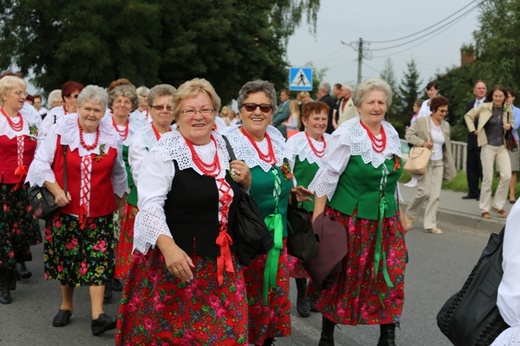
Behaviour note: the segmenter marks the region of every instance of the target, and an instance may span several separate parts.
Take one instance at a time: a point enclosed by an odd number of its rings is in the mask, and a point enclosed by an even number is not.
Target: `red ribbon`
[[[79,221],[80,223],[80,229],[83,230],[86,225],[87,217],[87,209],[86,204],[82,204],[80,207]]]
[[[223,226],[220,231],[218,236],[216,240],[216,244],[220,247],[220,251],[221,255],[217,259],[218,284],[223,285],[224,267],[228,273],[229,272],[233,273],[234,269],[231,256],[230,246],[233,242],[230,236],[227,232],[227,227]]]
[[[19,165],[15,170],[14,175],[19,178],[19,182],[16,184],[12,190],[12,191],[16,191],[23,183],[26,176],[28,172],[28,167],[25,165]]]

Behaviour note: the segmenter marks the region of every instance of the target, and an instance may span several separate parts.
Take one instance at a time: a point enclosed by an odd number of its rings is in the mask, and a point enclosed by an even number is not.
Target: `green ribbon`
[[[274,244],[273,248],[270,249],[268,253],[264,273],[263,296],[263,301],[264,305],[268,305],[268,298],[269,288],[276,288],[276,281],[279,259],[283,246],[283,223],[281,214],[277,213],[278,214],[271,214],[266,217],[264,221],[268,229],[273,232]]]
[[[374,280],[377,280],[377,276],[379,269],[379,264],[382,256],[383,261],[382,268],[383,272],[383,276],[388,287],[390,288],[395,287],[390,279],[387,268],[386,258],[386,254],[383,248],[382,243],[382,225],[385,214],[388,204],[387,198],[383,196],[380,201],[379,206],[379,213],[378,226],[376,236],[376,245],[374,263]]]

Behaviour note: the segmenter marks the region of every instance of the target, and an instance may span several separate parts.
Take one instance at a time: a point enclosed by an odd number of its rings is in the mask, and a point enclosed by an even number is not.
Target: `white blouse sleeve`
[[[127,177],[127,175],[123,158],[122,143],[118,138],[117,152],[117,156],[112,171],[112,176],[111,180],[114,192],[118,196],[122,198],[124,194],[129,192]]]
[[[497,304],[501,315],[504,320],[510,327],[500,334],[492,345],[499,346],[510,345],[520,345],[520,233],[517,226],[520,225],[520,202],[516,202],[507,219],[504,237],[503,250],[503,260],[502,265],[504,272],[498,291]]]
[[[142,162],[148,153],[148,150],[146,146],[145,142],[142,137],[141,133],[137,133],[129,147],[128,160],[130,165],[133,178],[136,183],[138,180],[138,175]]]
[[[47,135],[43,141],[38,147],[33,160],[29,168],[26,180],[32,186],[36,185],[41,186],[46,182],[53,183],[57,181],[51,166],[54,160],[56,150],[57,140],[56,126],[51,126]]]
[[[164,207],[167,196],[171,188],[173,178],[175,174],[175,168],[172,160],[163,161],[162,152],[158,150],[152,150],[143,161],[139,173],[139,178],[137,182],[139,212],[136,216],[134,228],[134,243],[133,248],[145,255],[150,247],[155,247],[157,239],[160,235],[165,235],[171,238],[171,234],[166,221],[166,217],[164,211]]]
[[[325,154],[321,161],[321,165],[317,173],[308,188],[315,193],[318,197],[327,196],[328,200],[331,200],[334,194],[340,175],[343,173],[347,166],[350,158],[351,149],[348,145],[341,144],[341,136],[335,136],[333,135],[329,137]]]

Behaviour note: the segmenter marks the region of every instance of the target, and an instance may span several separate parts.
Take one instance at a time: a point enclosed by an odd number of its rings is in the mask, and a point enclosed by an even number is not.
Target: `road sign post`
[[[289,72],[289,90],[296,91],[312,91],[312,68],[308,68],[292,67]]]

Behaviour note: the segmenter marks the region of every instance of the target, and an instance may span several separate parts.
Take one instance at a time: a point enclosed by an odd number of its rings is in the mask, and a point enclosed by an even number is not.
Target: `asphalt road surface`
[[[436,314],[447,298],[461,288],[485,245],[489,236],[486,232],[467,229],[446,224],[441,224],[444,235],[425,234],[421,228],[417,227],[409,232],[406,238],[409,252],[409,263],[407,269],[405,283],[406,296],[400,331],[397,329],[397,344],[401,346],[447,346],[451,345],[438,329],[436,323]],[[26,264],[33,273],[33,278],[18,282],[18,289],[12,293],[13,303],[9,305],[0,305],[0,345],[15,346],[37,345],[52,346],[70,345],[87,346],[114,345],[114,332],[110,331],[99,337],[92,336],[90,328],[91,319],[88,287],[76,288],[74,314],[69,325],[62,328],[56,328],[51,325],[52,319],[58,310],[60,303],[60,285],[56,281],[43,281],[43,267],[42,260],[43,244],[33,247],[34,261]],[[292,314],[293,336],[286,338],[281,338],[276,341],[276,345],[284,345],[305,346],[318,344],[321,326],[321,315],[315,312],[308,318],[300,318],[293,305]],[[363,346],[376,345],[379,333],[378,326],[341,326],[335,330],[336,345]],[[117,313],[119,295],[116,291],[111,304],[105,305],[105,312],[113,316]],[[292,286],[292,296],[294,303],[296,294],[294,280]]]

